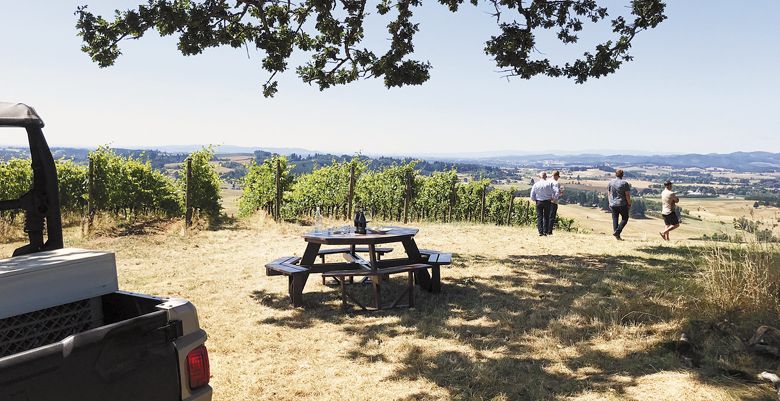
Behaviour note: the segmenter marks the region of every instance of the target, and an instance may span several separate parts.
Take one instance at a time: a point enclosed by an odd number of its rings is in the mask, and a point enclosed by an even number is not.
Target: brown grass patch
[[[215,400],[500,400],[628,399],[647,400],[676,399],[696,400],[775,399],[771,387],[730,378],[715,367],[690,369],[675,355],[673,343],[687,324],[685,305],[679,298],[685,294],[685,283],[696,274],[690,259],[676,248],[658,247],[659,241],[631,240],[620,242],[594,234],[557,233],[552,237],[538,238],[532,229],[458,224],[422,224],[417,239],[419,246],[455,252],[453,266],[442,270],[443,288],[440,295],[417,291],[417,309],[366,313],[341,311],[338,289],[321,285],[318,275],[311,276],[304,292],[305,307],[293,309],[286,299],[287,281],[282,277],[266,277],[262,265],[281,255],[301,255],[305,246],[300,236],[307,227],[275,223],[260,215],[221,231],[184,231],[175,226],[137,236],[81,238],[74,230],[67,230],[68,245],[117,251],[120,288],[131,291],[190,299],[198,308],[201,324],[208,332]],[[712,338],[728,338],[703,327],[698,333],[711,333]],[[7,254],[12,245],[1,245],[0,251]],[[735,356],[728,363],[741,364]]]
[[[701,267],[701,281],[703,288],[704,301],[708,304],[711,313],[719,317],[738,316],[742,319],[749,318],[754,321],[776,321],[780,310],[780,250],[775,244],[751,243],[744,246],[729,246],[713,245],[706,249]]]

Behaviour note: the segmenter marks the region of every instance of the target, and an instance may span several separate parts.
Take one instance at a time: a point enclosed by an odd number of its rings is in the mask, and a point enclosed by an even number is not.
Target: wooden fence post
[[[355,183],[355,166],[353,162],[350,166],[349,188],[348,191],[348,210],[347,208],[345,219],[350,220],[352,219],[353,215],[352,216],[353,206],[354,189]]]
[[[185,207],[185,225],[187,228],[191,227],[192,223],[193,210],[192,209],[192,168],[191,164],[192,160],[188,157],[186,160],[186,172]]]
[[[279,159],[277,159],[276,162],[275,181],[276,187],[275,206],[274,217],[277,222],[280,220],[281,213],[280,212],[282,191],[281,190],[281,163]]]
[[[507,226],[511,226],[514,199],[515,197],[515,192],[510,190],[509,204],[508,209],[507,220],[506,224]]]
[[[408,224],[408,216],[409,208],[411,200],[412,184],[412,174],[407,171],[406,176],[406,187],[404,203],[404,224]]]
[[[485,215],[485,208],[486,196],[487,186],[484,186],[482,190],[481,202],[480,213],[480,223],[484,223]]]

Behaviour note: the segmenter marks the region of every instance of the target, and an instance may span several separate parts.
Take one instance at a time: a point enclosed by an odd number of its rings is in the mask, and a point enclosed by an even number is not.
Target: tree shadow
[[[115,228],[112,230],[111,235],[113,237],[138,236],[164,233],[173,220],[174,219],[159,217],[153,217],[151,218],[141,218],[122,221],[118,221]]]
[[[212,231],[232,230],[234,231],[244,229],[238,223],[239,219],[234,216],[229,216],[225,213],[220,213],[216,216],[212,216],[207,219],[207,230]]]
[[[345,313],[338,308],[338,294],[305,292],[306,305],[294,313],[258,322],[293,329],[310,327],[324,323],[336,325],[355,340],[355,350],[348,353],[346,359],[369,363],[393,361],[400,365],[387,380],[427,380],[446,390],[452,399],[550,399],[592,392],[608,392],[620,396],[630,387],[638,385],[639,378],[662,371],[689,371],[698,381],[726,389],[740,383],[713,368],[691,370],[675,352],[675,340],[679,337],[678,326],[668,323],[675,320],[675,297],[669,295],[669,288],[676,288],[695,273],[687,255],[671,247],[644,247],[645,256],[625,255],[510,255],[502,259],[466,254],[459,256],[456,264],[471,268],[449,278],[442,269],[443,287],[439,295],[417,290],[416,309],[382,311],[359,318],[353,313]],[[429,346],[412,345],[401,355],[387,355],[367,349],[370,343],[399,336],[428,340]],[[256,291],[253,297],[269,307],[289,310],[289,303],[272,294]],[[404,399],[428,399],[429,394],[421,393]],[[456,344],[456,349],[442,347],[436,343]],[[395,319],[380,319],[390,314]]]
[[[638,251],[653,255],[665,255],[678,258],[682,258],[692,260],[698,259],[706,250],[706,246],[682,246],[660,245],[648,246],[637,248]]]

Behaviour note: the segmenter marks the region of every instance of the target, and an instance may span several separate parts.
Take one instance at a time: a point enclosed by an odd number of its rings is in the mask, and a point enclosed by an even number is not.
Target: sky
[[[261,54],[228,48],[210,49],[198,56],[183,57],[176,49],[176,38],[153,35],[122,43],[123,54],[113,67],[101,69],[80,51],[81,42],[76,33],[74,10],[82,3],[104,16],[139,4],[133,1],[0,0],[0,101],[25,103],[35,107],[46,123],[45,133],[51,146],[85,146],[146,147],[189,144],[222,144],[263,147],[292,147],[331,152],[375,154],[461,154],[475,152],[532,153],[700,153],[762,150],[780,152],[780,23],[780,0],[751,0],[749,4],[722,0],[667,0],[667,20],[653,30],[640,33],[633,43],[633,60],[612,75],[580,85],[564,78],[505,79],[484,50],[484,42],[498,30],[487,5],[464,6],[455,15],[436,2],[428,2],[414,14],[422,29],[416,36],[416,58],[432,62],[431,80],[422,86],[386,89],[380,80],[367,80],[322,91],[299,80],[292,69],[282,76],[278,95],[268,100],[261,95],[262,84],[269,76],[260,68]],[[567,60],[606,37],[603,27],[592,27],[582,37],[590,46],[568,47],[542,36],[538,48],[554,60]],[[381,20],[370,20],[368,45],[383,47],[387,43]],[[1,144],[22,144],[23,133],[2,132]],[[621,14],[629,0],[607,0],[612,15]]]

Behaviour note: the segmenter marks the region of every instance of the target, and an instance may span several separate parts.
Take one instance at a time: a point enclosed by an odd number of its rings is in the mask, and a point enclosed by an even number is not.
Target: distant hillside
[[[312,155],[318,152],[300,148],[286,148],[264,147],[252,147],[229,145],[214,145],[216,153],[221,154],[250,154],[256,151],[264,151],[284,155],[296,154],[301,155]],[[170,153],[190,153],[201,149],[204,145],[166,145],[168,146],[149,147],[147,148]]]
[[[498,167],[483,165],[471,162],[467,163],[438,161],[421,161],[417,167],[423,175],[429,175],[436,171],[446,171],[456,167],[458,172],[475,176],[493,179],[504,179],[510,173]],[[246,172],[246,165],[250,159],[260,163],[277,152],[257,150],[252,153],[242,152],[221,152],[221,148],[217,148],[216,160],[224,170],[220,174],[227,179],[234,179],[241,178]],[[189,153],[183,151],[183,147],[172,147],[170,151],[143,149],[132,149],[112,148],[116,153],[122,156],[128,156],[151,163],[152,167],[161,171],[168,165],[173,165],[184,162]],[[292,152],[287,154],[294,167],[293,174],[302,174],[309,173],[317,167],[331,164],[334,160],[340,162],[353,159],[353,155],[338,155],[323,153],[296,153]],[[86,164],[89,149],[83,148],[66,148],[52,147],[51,151],[55,159],[71,159],[77,163]],[[419,159],[413,158],[369,157],[361,157],[369,162],[369,169],[378,169],[395,164],[400,164]],[[12,158],[29,158],[29,149],[20,147],[0,147],[0,161]],[[284,148],[287,152],[294,149]],[[236,147],[230,147],[231,151]]]
[[[737,152],[726,154],[698,154],[662,155],[608,155],[588,154],[560,156],[551,154],[537,155],[508,156],[474,159],[464,159],[474,163],[501,166],[522,166],[531,167],[554,166],[596,165],[619,166],[648,165],[670,166],[677,168],[688,168],[692,167],[705,168],[718,168],[729,169],[742,172],[771,172],[780,171],[780,153],[758,152]]]
[[[372,161],[371,169],[407,160],[425,160],[420,166],[424,174],[449,169],[455,166],[461,172],[497,179],[503,176],[502,167],[555,167],[602,166],[606,168],[621,166],[669,166],[675,168],[719,168],[733,170],[739,172],[780,172],[780,153],[756,151],[719,154],[639,155],[623,154],[606,155],[596,154],[562,155],[551,154],[494,156],[488,157],[448,157],[362,156]],[[258,163],[273,154],[283,154],[291,158],[296,165],[295,173],[309,172],[316,165],[327,165],[334,159],[340,161],[350,159],[354,155],[338,155],[318,152],[304,149],[286,148],[244,147],[224,145],[216,148],[217,154],[252,155]],[[155,149],[116,149],[117,153],[149,160],[155,168],[162,168],[165,164],[182,162],[190,152],[200,149],[202,146],[190,145],[164,146]],[[79,162],[86,161],[88,148],[76,148],[53,147],[52,152],[55,158],[69,158]],[[13,157],[29,157],[28,149],[16,146],[0,147],[0,160],[6,160]]]
[[[437,171],[446,171],[456,167],[457,172],[493,179],[501,179],[506,178],[507,172],[498,167],[484,165],[472,162],[461,162],[429,161],[421,160],[417,167],[423,175],[429,175]],[[320,154],[306,155],[293,154],[288,155],[290,162],[294,165],[293,174],[302,174],[309,173],[317,167],[331,164],[333,161],[342,162],[350,160],[355,156],[348,155]],[[369,162],[368,169],[377,170],[395,164],[400,164],[419,159],[415,158],[389,157],[372,157],[362,156],[363,159]],[[261,163],[274,154],[266,151],[255,151],[254,155],[256,163]]]

